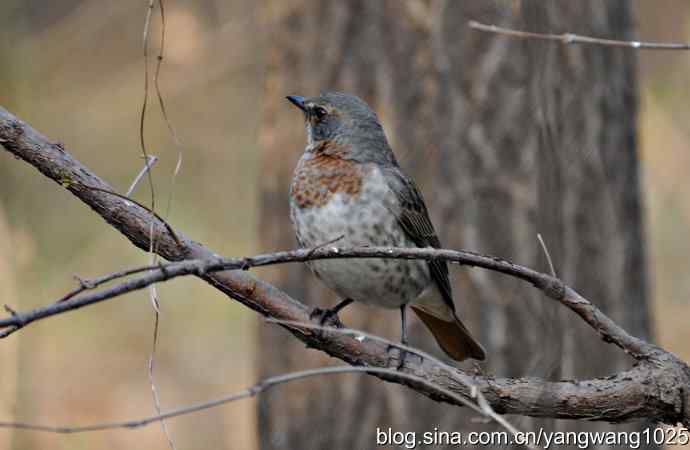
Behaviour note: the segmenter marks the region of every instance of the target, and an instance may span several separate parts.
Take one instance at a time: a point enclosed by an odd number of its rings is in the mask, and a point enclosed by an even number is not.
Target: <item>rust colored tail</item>
[[[453,313],[453,321],[446,321],[428,313],[412,304],[411,307],[418,316],[431,332],[440,346],[446,354],[455,360],[462,361],[468,358],[479,360],[483,360],[487,357],[484,349],[471,335],[469,331],[459,319]]]

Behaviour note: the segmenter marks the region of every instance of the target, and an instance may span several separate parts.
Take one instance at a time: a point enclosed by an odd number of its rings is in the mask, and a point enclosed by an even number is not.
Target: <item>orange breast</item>
[[[362,185],[362,177],[365,171],[362,166],[349,160],[343,159],[336,155],[329,155],[321,153],[316,153],[310,158],[301,160],[294,174],[291,189],[291,194],[297,205],[301,208],[307,208],[323,206],[335,193],[342,193],[354,196],[359,195]]]

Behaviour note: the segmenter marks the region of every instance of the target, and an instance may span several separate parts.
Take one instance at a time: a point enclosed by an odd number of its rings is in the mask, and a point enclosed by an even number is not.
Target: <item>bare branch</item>
[[[458,377],[475,386],[498,414],[520,414],[529,416],[623,422],[642,418],[661,422],[690,424],[690,411],[685,407],[690,401],[690,368],[673,354],[629,335],[588,301],[554,277],[498,259],[468,252],[422,249],[341,249],[327,248],[298,250],[225,261],[207,248],[175,230],[178,243],[168,231],[165,222],[131,200],[103,192],[113,192],[109,185],[68,153],[62,146],[54,144],[31,127],[0,107],[0,142],[4,148],[64,187],[89,206],[139,248],[148,251],[152,235],[156,242],[155,250],[161,256],[178,264],[158,267],[110,288],[82,295],[26,313],[18,313],[19,321],[11,317],[1,320],[2,326],[16,327],[49,315],[53,308],[76,309],[89,296],[105,298],[129,283],[143,288],[155,278],[154,282],[163,281],[178,271],[193,273],[236,300],[265,316],[296,322],[309,322],[312,309],[244,270],[208,271],[212,269],[243,268],[289,261],[295,262],[318,258],[365,257],[442,258],[468,265],[483,267],[525,280],[574,311],[602,335],[603,339],[614,343],[639,359],[632,369],[606,377],[588,380],[547,381],[533,378],[497,378],[470,373],[429,359],[406,362],[403,371],[465,398],[472,398],[472,393],[465,383],[458,382]],[[291,333],[306,344],[352,365],[381,368],[394,368],[386,345],[372,340],[363,340],[337,333],[324,333],[284,326]],[[435,400],[462,405],[456,398],[414,381],[371,372],[376,376],[388,381],[404,384],[414,390]],[[79,185],[87,185],[98,189],[84,189]]]
[[[0,320],[0,328],[13,327],[13,332],[31,322],[112,298],[179,276],[207,274],[228,270],[246,269],[282,263],[301,262],[318,259],[357,258],[439,259],[498,272],[529,282],[550,298],[560,302],[575,312],[602,336],[605,341],[613,343],[637,359],[648,358],[660,349],[630,335],[582,296],[555,277],[493,256],[481,255],[473,252],[426,248],[401,248],[379,247],[345,248],[319,246],[313,248],[279,252],[240,258],[223,258],[217,257],[148,266],[144,268],[135,268],[118,272],[122,275],[136,273],[146,269],[149,273],[106,289],[66,301],[61,301],[4,319]],[[98,277],[97,281],[114,279],[114,273]]]
[[[391,379],[399,379],[423,385],[440,393],[460,401],[466,401],[463,397],[442,387],[433,385],[423,378],[392,369],[384,368],[344,366],[335,366],[299,371],[267,378],[241,391],[216,399],[205,402],[199,403],[140,419],[114,422],[106,422],[83,426],[57,426],[19,422],[0,422],[0,428],[9,428],[48,432],[62,434],[71,434],[106,430],[123,428],[128,429],[140,428],[155,422],[190,414],[220,406],[238,400],[256,396],[274,386],[298,380],[317,376],[350,373],[363,373],[384,375]],[[514,436],[520,432],[498,415],[499,420],[507,425],[506,429]],[[481,408],[473,405],[479,414],[486,415]],[[530,446],[526,448],[536,448]]]
[[[338,333],[352,336],[359,340],[365,339],[369,339],[386,344],[389,348],[393,347],[406,351],[408,355],[414,354],[424,359],[430,360],[440,365],[444,363],[427,353],[415,348],[355,329],[323,326],[305,322],[284,321],[268,318],[266,322],[311,329],[320,330],[326,332]],[[520,432],[504,418],[495,412],[477,386],[462,378],[455,378],[458,382],[466,386],[470,391],[470,397],[476,400],[476,404],[469,401],[461,397],[458,399],[462,404],[494,421],[515,436]]]
[[[79,286],[56,301],[59,303],[65,301],[87,290],[93,289],[108,282],[131,275],[151,270],[153,266],[148,266],[143,266],[125,269],[120,271],[113,272],[93,279],[84,279],[74,275],[75,279],[79,282]]]
[[[498,26],[485,24],[475,21],[468,21],[468,27],[481,31],[493,33],[519,39],[529,39],[553,41],[568,45],[573,44],[581,44],[598,45],[612,47],[620,47],[644,50],[690,50],[690,43],[665,43],[617,40],[597,38],[570,33],[557,34],[541,33],[517,30]]]

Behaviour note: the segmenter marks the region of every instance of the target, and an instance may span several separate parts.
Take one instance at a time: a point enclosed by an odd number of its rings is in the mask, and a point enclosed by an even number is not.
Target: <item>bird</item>
[[[329,92],[312,97],[290,95],[285,97],[304,114],[307,143],[294,171],[289,194],[290,216],[299,246],[304,248],[315,247],[336,241],[343,246],[379,246],[421,248],[441,248],[441,244],[429,216],[423,197],[413,180],[401,170],[376,113],[359,97],[347,93]],[[467,359],[484,360],[487,353],[458,317],[453,299],[447,263],[437,259],[337,258],[307,261],[307,265],[317,277],[342,300],[332,308],[326,310],[316,309],[322,320],[337,319],[338,312],[355,301],[389,309],[399,308],[401,319],[401,344],[407,345],[407,306],[411,308],[431,332],[441,349],[456,362]],[[400,364],[404,364],[405,355],[401,350]]]

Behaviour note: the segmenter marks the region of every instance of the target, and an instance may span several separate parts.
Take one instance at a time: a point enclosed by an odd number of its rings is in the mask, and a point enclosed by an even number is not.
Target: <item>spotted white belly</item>
[[[396,196],[389,188],[379,170],[374,168],[368,175],[358,195],[354,196],[339,192],[332,195],[324,205],[301,208],[291,200],[291,217],[300,245],[304,247],[317,246],[341,237],[334,245],[342,247],[361,246],[381,246],[416,247],[397,222],[396,211],[399,206]],[[389,308],[394,308],[412,301],[431,283],[427,262],[422,260],[380,259],[366,258],[362,259],[337,259],[313,261],[308,264],[318,277],[341,297]]]

